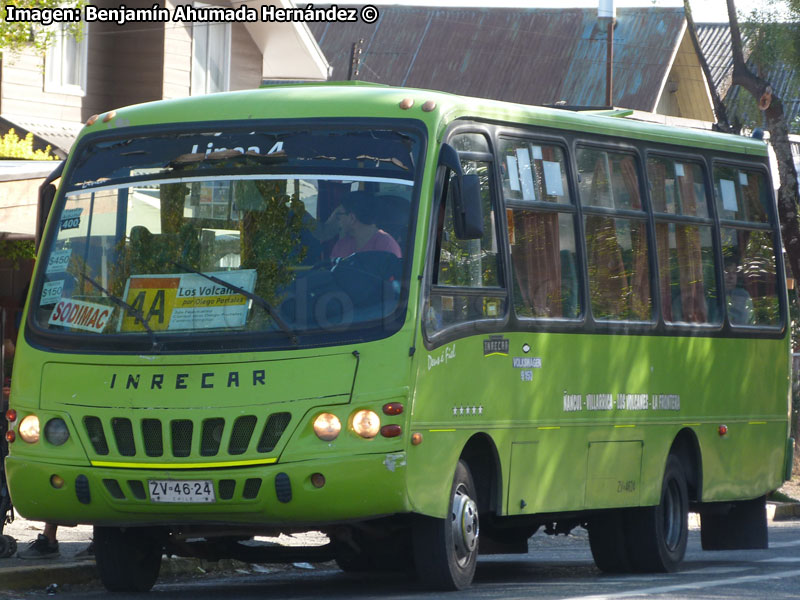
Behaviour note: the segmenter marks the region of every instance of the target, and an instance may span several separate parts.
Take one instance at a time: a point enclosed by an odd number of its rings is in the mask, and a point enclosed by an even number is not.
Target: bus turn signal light
[[[393,416],[402,414],[404,410],[403,404],[398,402],[391,402],[386,404],[381,408],[384,414]]]
[[[411,437],[411,441],[412,445],[416,446],[422,443],[423,439],[422,433],[416,432],[414,433],[413,433]]]
[[[384,437],[391,438],[400,436],[402,433],[402,429],[400,425],[394,424],[389,424],[383,426],[380,430],[380,434]]]
[[[12,443],[15,441],[16,435],[14,431],[10,430],[6,432],[5,437],[7,443]]]
[[[8,409],[6,413],[6,418],[9,423],[13,423],[17,418],[17,413],[15,409]]]

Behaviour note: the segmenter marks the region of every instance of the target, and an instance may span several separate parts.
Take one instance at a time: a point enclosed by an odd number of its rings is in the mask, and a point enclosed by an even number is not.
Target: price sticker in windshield
[[[57,280],[44,283],[40,300],[40,305],[44,306],[54,304],[61,298],[63,290],[64,282],[63,280]]]
[[[60,230],[76,229],[80,227],[81,220],[80,216],[83,210],[82,208],[75,208],[73,209],[66,209],[62,212],[60,226]]]

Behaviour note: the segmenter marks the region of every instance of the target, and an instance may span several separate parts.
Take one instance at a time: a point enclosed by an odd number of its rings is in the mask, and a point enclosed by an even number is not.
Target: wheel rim
[[[478,510],[475,501],[471,499],[467,493],[466,487],[462,484],[458,486],[455,492],[452,505],[451,525],[457,563],[461,566],[465,565],[477,548],[479,529]]]
[[[683,513],[681,503],[680,487],[675,479],[670,479],[666,486],[663,502],[664,532],[664,540],[665,544],[670,551],[675,551],[680,544],[682,532]]]

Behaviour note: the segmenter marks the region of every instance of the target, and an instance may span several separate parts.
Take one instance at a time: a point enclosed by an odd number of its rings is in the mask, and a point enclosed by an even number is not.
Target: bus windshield
[[[34,293],[29,321],[34,331],[56,345],[159,351],[194,349],[253,348],[329,344],[379,338],[400,328],[407,295],[407,259],[423,141],[421,132],[376,127],[286,128],[278,130],[251,129],[153,134],[125,139],[101,139],[83,145],[62,185],[63,196],[52,212],[55,220],[41,257],[44,262]]]

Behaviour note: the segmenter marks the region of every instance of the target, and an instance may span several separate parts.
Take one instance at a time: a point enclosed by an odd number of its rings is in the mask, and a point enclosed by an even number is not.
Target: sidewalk
[[[80,525],[75,527],[59,527],[57,534],[60,556],[55,558],[41,559],[20,559],[15,556],[0,560],[0,591],[45,590],[51,585],[100,583],[93,557],[75,558],[76,554],[87,548],[92,539],[92,526]],[[162,559],[161,575],[179,575],[196,574],[233,569],[246,566],[238,561],[226,560],[211,562],[197,559],[172,557]],[[23,549],[43,531],[44,524],[23,519],[17,515],[11,524],[4,527],[3,533],[16,539],[19,550]]]
[[[26,560],[15,557],[0,559],[0,591],[44,590],[53,583],[59,586],[66,584],[84,584],[99,581],[93,558],[75,558],[76,554],[88,547],[92,537],[92,526],[81,525],[74,527],[59,527],[58,534],[60,557],[48,559]],[[185,575],[246,568],[246,564],[230,560],[215,562],[183,558],[163,558],[161,575]],[[24,548],[43,531],[43,523],[29,521],[17,516],[13,523],[4,527],[4,534],[16,538],[19,550]],[[766,504],[768,521],[776,521],[800,518],[800,503],[770,503]],[[691,513],[689,523],[690,529],[699,529],[699,516]],[[304,544],[299,540],[291,540],[287,545]]]
[[[84,525],[75,527],[59,527],[58,534],[60,556],[56,558],[29,560],[20,559],[15,556],[0,560],[0,591],[44,589],[51,584],[59,584],[70,583],[74,584],[87,583],[97,579],[96,569],[93,558],[75,558],[75,554],[85,549],[91,541],[93,527]],[[43,523],[29,521],[17,516],[11,524],[4,527],[3,533],[16,539],[19,550],[24,548],[43,531]]]

